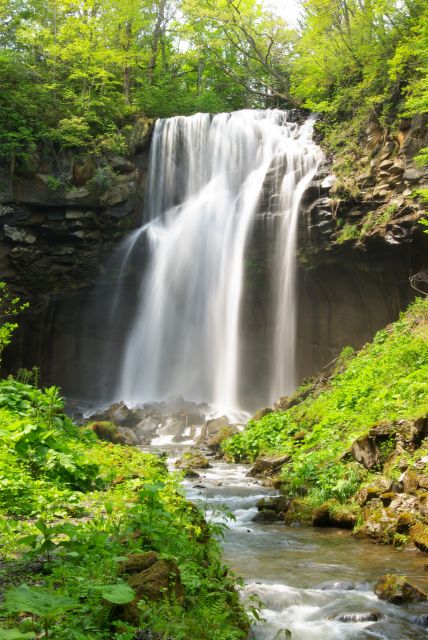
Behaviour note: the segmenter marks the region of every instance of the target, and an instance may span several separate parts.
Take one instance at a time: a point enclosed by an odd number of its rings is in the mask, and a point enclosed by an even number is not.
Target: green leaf
[[[135,591],[126,583],[122,582],[124,583],[120,583],[109,585],[102,585],[96,588],[101,591],[101,594],[104,599],[114,604],[126,604],[133,601],[135,599],[136,595]]]
[[[31,588],[24,585],[11,590],[6,593],[4,607],[8,612],[13,613],[28,612],[45,618],[54,617],[79,606],[77,602],[67,597],[62,596],[42,588],[35,587]]]
[[[23,632],[16,628],[10,629],[0,629],[0,640],[30,640],[34,638],[36,634],[32,632]]]

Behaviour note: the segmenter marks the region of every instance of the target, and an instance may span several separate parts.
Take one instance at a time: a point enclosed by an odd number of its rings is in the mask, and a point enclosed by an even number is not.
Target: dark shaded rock
[[[265,510],[261,511],[254,515],[252,519],[253,522],[271,522],[280,520],[278,512],[275,511],[271,509],[263,509]]]
[[[253,466],[247,474],[247,476],[252,477],[256,477],[266,475],[272,475],[280,470],[283,465],[290,461],[291,457],[288,455],[279,455],[265,456],[257,457]]]
[[[253,522],[272,521],[283,521],[290,504],[290,499],[285,496],[274,496],[276,497],[264,498],[258,501],[257,506],[259,513],[253,517]]]
[[[393,492],[385,492],[380,495],[380,499],[383,505],[385,506],[389,506],[396,496],[397,495]]]
[[[376,622],[380,620],[384,617],[381,612],[377,611],[367,611],[369,612],[351,613],[346,613],[335,616],[334,619],[340,622],[345,623],[372,622]]]
[[[139,625],[140,613],[137,603],[143,598],[152,601],[158,601],[167,598],[172,598],[179,602],[183,602],[184,596],[184,589],[181,582],[179,570],[176,564],[173,560],[158,559],[140,572],[132,573],[128,580],[128,584],[133,588],[136,593],[136,597],[134,601],[114,608],[114,617],[134,625]]]
[[[410,582],[408,580],[405,576],[392,574],[385,574],[379,578],[374,587],[374,592],[380,599],[397,604],[425,601],[428,599],[428,595]]]
[[[389,619],[375,623],[367,627],[366,630],[370,635],[368,636],[365,634],[362,639],[363,640],[370,638],[376,639],[401,640],[404,638],[411,638],[411,640],[426,640],[426,634],[423,630],[419,631],[415,625],[411,630],[411,636],[408,635],[410,630],[409,631],[408,623],[403,625],[400,621],[397,621]]]
[[[340,581],[333,582],[325,582],[316,587],[321,590],[329,590],[346,591],[355,590],[356,587],[353,583]]]
[[[409,533],[410,529],[415,523],[415,518],[413,514],[408,512],[404,512],[399,514],[396,526],[396,533],[403,534],[407,535]]]
[[[351,447],[351,452],[356,461],[363,465],[367,469],[371,469],[380,464],[380,453],[374,437],[368,435],[355,441]]]
[[[197,472],[190,468],[186,467],[183,469],[184,477],[187,478],[199,478],[200,476]]]
[[[312,517],[312,526],[317,527],[332,527],[348,529],[353,529],[356,523],[357,518],[355,514],[350,511],[345,507],[340,507],[327,502],[315,510]]]
[[[75,159],[73,163],[73,167],[72,171],[73,175],[73,184],[78,187],[84,186],[93,176],[95,172],[95,158],[90,156],[80,157]]]

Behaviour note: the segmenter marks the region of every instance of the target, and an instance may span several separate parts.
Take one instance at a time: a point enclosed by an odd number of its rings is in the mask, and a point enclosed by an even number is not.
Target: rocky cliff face
[[[122,324],[112,336],[108,321],[112,283],[105,268],[109,257],[122,238],[141,223],[151,127],[150,121],[138,121],[131,136],[129,156],[76,156],[69,152],[57,160],[39,154],[31,165],[10,179],[6,174],[0,183],[0,211],[3,230],[0,239],[0,263],[2,274],[31,306],[6,361],[6,367],[41,365],[44,383],[61,384],[65,393],[81,397],[103,397],[114,382],[117,359],[135,309],[136,267],[131,262],[122,304]],[[414,155],[427,144],[425,118],[403,123],[398,135],[391,137],[373,126],[368,132],[363,155],[347,177],[333,175],[333,158],[327,158],[305,197],[300,226],[298,289],[299,318],[298,365],[300,378],[315,373],[336,357],[345,344],[357,347],[369,340],[377,329],[394,320],[414,295],[408,278],[427,266],[428,235],[423,233],[418,221],[422,214],[421,204],[411,194],[426,185],[427,173],[415,165]],[[269,292],[265,285],[270,267],[271,239],[265,236],[262,226],[256,226],[253,240],[248,249],[244,318],[242,330],[247,342],[245,367],[253,373],[243,393],[255,408],[265,402],[264,378],[272,356],[264,346],[269,343]]]
[[[48,147],[37,151],[24,165],[18,166],[11,177],[9,168],[0,168],[0,267],[2,275],[15,290],[38,307],[52,297],[87,286],[98,279],[105,257],[109,255],[113,247],[129,230],[138,226],[142,218],[145,181],[152,124],[151,120],[141,119],[136,121],[129,138],[129,152],[126,157],[109,153],[96,156],[65,151],[57,158]]]

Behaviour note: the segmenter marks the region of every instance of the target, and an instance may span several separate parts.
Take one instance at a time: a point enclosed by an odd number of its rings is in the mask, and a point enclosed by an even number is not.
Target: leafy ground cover
[[[303,502],[313,509],[332,499],[337,508],[346,503],[349,507],[359,509],[356,500],[358,490],[380,478],[389,483],[397,481],[405,468],[409,474],[416,468],[422,479],[426,477],[428,446],[427,438],[413,441],[407,448],[402,446],[407,436],[403,431],[419,420],[425,421],[428,413],[428,299],[417,299],[396,323],[377,333],[373,341],[356,354],[351,348],[344,349],[331,374],[300,388],[286,410],[271,412],[258,421],[251,421],[243,432],[222,443],[223,453],[229,460],[251,461],[264,454],[280,453],[289,455],[289,462],[283,466],[278,481],[289,496],[305,496]],[[363,465],[351,453],[353,443],[368,437],[372,439],[377,452],[373,464]],[[426,489],[418,496],[416,481],[413,494],[421,500]],[[381,433],[380,442],[376,444],[372,433]]]
[[[132,448],[100,441],[93,432],[76,426],[63,412],[63,402],[56,387],[43,390],[12,379],[0,380],[0,578],[5,587],[4,600],[0,605],[0,639],[47,637],[71,640],[105,639],[128,640],[143,637],[184,639],[189,638],[232,640],[247,637],[247,618],[240,606],[233,579],[222,565],[214,533],[219,533],[218,525],[208,525],[201,514],[181,493],[178,475],[170,475],[162,458]],[[132,575],[133,583],[126,574],[132,559],[145,563],[145,572]],[[145,578],[143,595],[135,575]],[[161,580],[159,570],[167,567],[166,582]],[[151,565],[158,568],[158,575],[149,569]]]

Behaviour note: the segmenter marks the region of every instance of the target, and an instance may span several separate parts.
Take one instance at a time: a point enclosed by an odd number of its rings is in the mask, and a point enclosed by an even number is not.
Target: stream
[[[254,624],[249,638],[259,640],[282,640],[289,637],[283,630],[288,629],[293,640],[421,640],[427,638],[428,608],[426,602],[400,607],[379,600],[373,591],[373,585],[379,576],[386,573],[403,573],[420,586],[428,586],[428,574],[424,569],[424,554],[414,551],[403,551],[353,539],[348,531],[299,527],[287,527],[281,523],[255,523],[251,520],[257,512],[256,504],[259,499],[271,495],[279,495],[277,491],[262,486],[257,480],[245,477],[249,467],[213,461],[210,469],[198,471],[200,478],[185,480],[184,485],[189,499],[203,506],[209,518],[219,518],[218,509],[224,507],[231,511],[234,518],[227,520],[228,527],[223,544],[225,562],[246,582],[242,594],[244,600],[254,594],[263,602],[261,613],[264,622]]]

